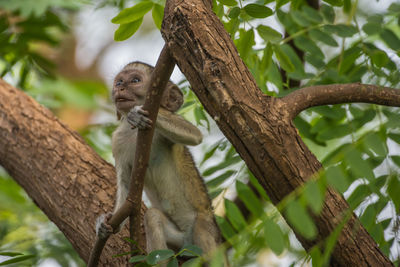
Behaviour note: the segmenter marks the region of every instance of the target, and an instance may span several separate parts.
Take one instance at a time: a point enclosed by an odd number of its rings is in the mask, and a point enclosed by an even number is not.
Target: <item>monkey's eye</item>
[[[116,86],[118,86],[122,85],[123,81],[121,78],[120,81],[119,79],[116,83]]]
[[[134,77],[131,81],[133,83],[137,83],[141,81],[142,80],[138,77]]]

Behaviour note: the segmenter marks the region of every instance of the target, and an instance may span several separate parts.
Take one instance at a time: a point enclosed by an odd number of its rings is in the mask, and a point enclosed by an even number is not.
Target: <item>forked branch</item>
[[[137,144],[131,177],[130,189],[127,199],[120,209],[116,211],[108,222],[115,231],[123,221],[130,215],[133,220],[131,228],[133,232],[133,236],[139,247],[143,248],[145,243],[144,237],[140,234],[141,224],[141,202],[145,175],[150,155],[152,138],[154,133],[154,126],[147,130],[138,130]],[[145,102],[143,109],[149,111],[149,117],[152,121],[156,121],[157,115],[161,100],[162,95],[174,68],[175,63],[168,50],[166,44],[161,53],[146,89],[147,93]],[[92,250],[88,264],[89,267],[97,266],[101,255],[102,250],[107,241],[108,237],[104,239],[97,238],[93,250]]]
[[[400,90],[381,86],[356,83],[352,83],[348,84],[343,84],[321,85],[306,87],[295,91],[280,99],[286,104],[286,106],[291,118],[295,117],[302,111],[310,107],[333,104],[351,103],[358,102],[376,104],[388,106],[400,106]]]

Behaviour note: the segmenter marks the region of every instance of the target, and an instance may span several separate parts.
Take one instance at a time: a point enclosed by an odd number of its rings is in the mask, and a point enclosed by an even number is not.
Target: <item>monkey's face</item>
[[[138,69],[127,69],[122,71],[115,77],[114,82],[112,93],[112,99],[116,106],[117,111],[122,114],[126,114],[129,110],[135,106],[144,104],[146,92],[146,88],[145,86],[148,79],[149,75],[143,71]]]

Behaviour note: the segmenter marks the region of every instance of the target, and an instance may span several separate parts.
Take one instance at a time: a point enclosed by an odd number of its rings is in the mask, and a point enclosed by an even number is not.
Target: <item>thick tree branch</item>
[[[246,66],[240,58],[230,37],[219,20],[210,8],[208,3],[201,0],[169,0],[166,4],[162,33],[176,62],[191,84],[194,91],[208,112],[212,116],[223,133],[229,139],[275,204],[282,200],[296,188],[302,185],[311,177],[318,174],[322,167],[320,163],[303,142],[292,122],[286,108],[285,102],[280,99],[266,96],[260,91]],[[356,216],[352,215],[343,229],[333,252],[331,266],[393,266],[390,260],[381,252],[372,238],[360,224]],[[306,250],[310,250],[314,245],[321,244],[340,223],[349,206],[340,194],[330,189],[326,192],[326,199],[322,212],[314,219],[318,230],[317,238],[309,240],[300,235],[296,235]]]
[[[145,173],[147,169],[148,163],[150,157],[151,145],[154,132],[154,126],[147,130],[139,130],[137,137],[137,145],[133,165],[129,192],[126,200],[119,210],[116,211],[108,222],[115,231],[119,226],[128,216],[132,215],[131,229],[133,232],[133,236],[138,245],[142,250],[145,246],[145,240],[140,232],[140,228],[142,217],[140,212]],[[171,75],[175,65],[174,61],[170,55],[167,46],[164,46],[150,79],[150,81],[146,88],[146,100],[143,109],[149,111],[149,118],[155,123],[157,115],[161,100],[162,95]],[[108,238],[103,239],[97,238],[89,260],[88,267],[97,266],[101,252]]]
[[[306,87],[295,91],[280,99],[285,103],[290,116],[292,119],[298,115],[302,111],[311,107],[325,105],[346,103],[359,102],[391,106],[400,106],[400,90],[381,86],[356,83],[349,84],[343,84],[321,85]]]
[[[23,92],[0,80],[0,165],[4,167],[17,183],[21,185],[27,193],[39,207],[58,227],[72,244],[83,260],[87,261],[95,238],[95,220],[101,214],[112,209],[115,193],[115,171],[113,166],[105,161],[75,132],[62,123],[49,111]],[[123,237],[129,235],[125,228],[121,233],[112,237],[100,260],[101,266],[121,266],[127,263],[127,257],[112,258],[112,256],[125,251],[129,251],[129,244],[123,241]]]

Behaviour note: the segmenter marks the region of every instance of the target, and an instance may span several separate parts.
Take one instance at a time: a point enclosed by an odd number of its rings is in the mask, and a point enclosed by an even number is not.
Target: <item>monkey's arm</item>
[[[162,108],[160,108],[156,123],[156,127],[157,131],[161,133],[165,137],[174,143],[178,143],[186,145],[197,145],[201,143],[203,138],[202,134],[198,128],[189,122],[179,115],[176,114]]]

